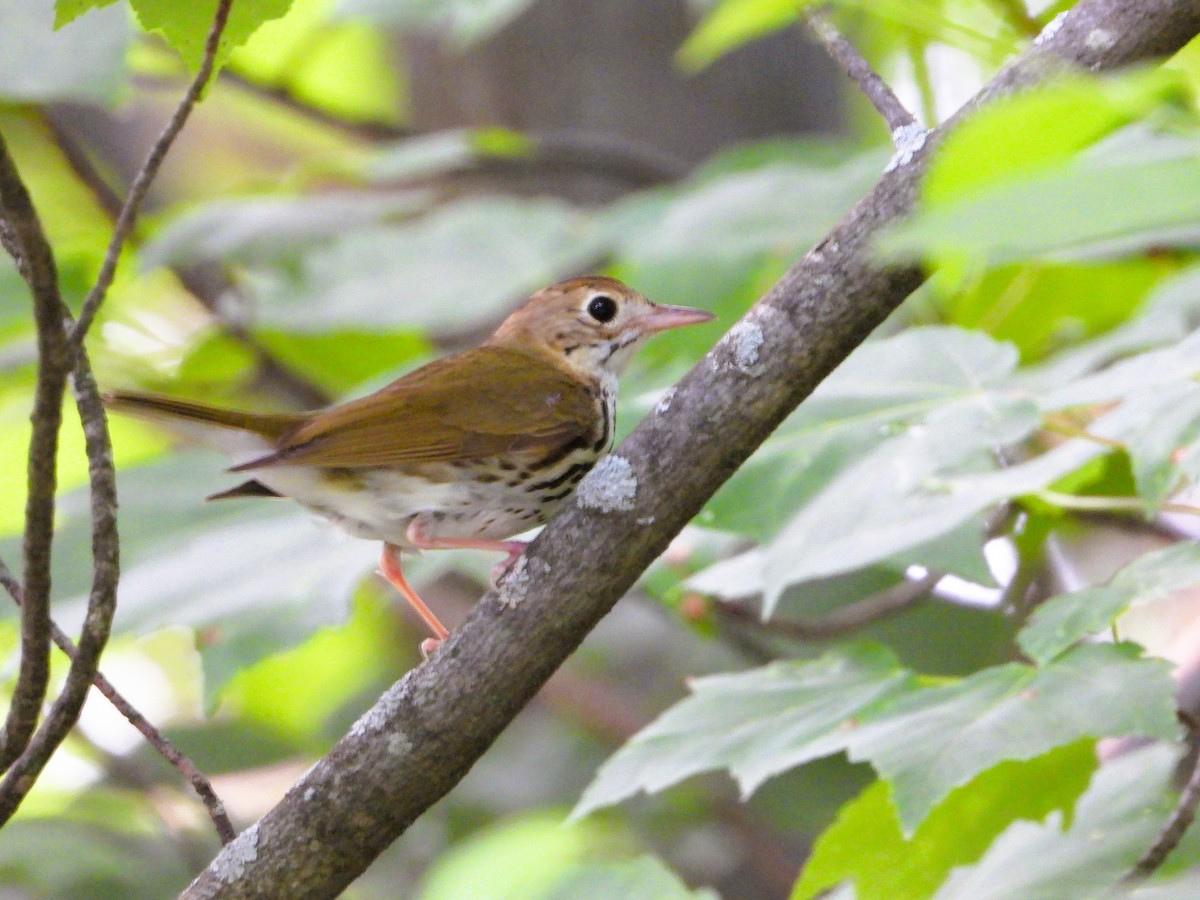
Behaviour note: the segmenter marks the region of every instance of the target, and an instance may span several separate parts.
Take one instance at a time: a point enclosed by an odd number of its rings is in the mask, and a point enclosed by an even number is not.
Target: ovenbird
[[[657,305],[613,278],[586,277],[560,283],[537,292],[510,315],[483,345],[433,361],[372,394],[316,413],[262,414],[221,409],[189,401],[122,390],[105,396],[110,409],[168,423],[177,431],[194,435],[232,454],[236,463],[230,471],[252,475],[252,479],[213,498],[260,496],[291,498],[358,537],[384,541],[380,572],[412,605],[436,636],[421,645],[428,654],[449,632],[405,580],[398,558],[401,550],[472,548],[506,552],[499,573],[509,567],[526,545],[508,539],[547,521],[612,444],[617,378],[641,338],[656,332],[712,319],[708,312],[685,307]]]

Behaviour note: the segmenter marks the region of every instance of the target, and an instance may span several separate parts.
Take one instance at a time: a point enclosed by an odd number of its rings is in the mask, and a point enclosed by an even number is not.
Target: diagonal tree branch
[[[646,418],[624,443],[584,481],[574,498],[518,562],[499,591],[489,593],[429,660],[396,683],[271,811],[224,849],[184,893],[183,897],[331,897],[344,888],[425,810],[454,787],[519,711],[678,531],[788,413],[921,283],[923,275],[914,268],[880,269],[869,252],[874,235],[912,209],[924,162],[945,125],[905,162],[892,168],[835,229],[788,272],[677,387],[668,411]],[[1200,5],[1193,0],[1082,0],[1058,26],[998,74],[949,126],[991,98],[1011,93],[1072,66],[1101,71],[1175,52],[1200,30]]]

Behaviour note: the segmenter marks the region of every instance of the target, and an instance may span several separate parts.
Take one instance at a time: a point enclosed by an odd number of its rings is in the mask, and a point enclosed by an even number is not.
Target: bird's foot
[[[423,659],[428,660],[433,653],[441,646],[444,640],[443,638],[428,638],[420,642],[419,649]]]
[[[503,548],[507,553],[506,558],[494,565],[490,572],[490,584],[493,589],[497,588],[501,582],[527,547],[529,543],[521,541],[506,541]]]

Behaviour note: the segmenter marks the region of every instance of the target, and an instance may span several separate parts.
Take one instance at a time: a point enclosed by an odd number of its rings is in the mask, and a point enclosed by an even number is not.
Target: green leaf
[[[885,701],[915,689],[912,676],[898,666],[894,657],[882,647],[863,644],[831,652],[812,662],[777,662],[749,672],[695,679],[689,684],[693,694],[670,709],[626,743],[601,768],[572,812],[572,820],[632,796],[639,791],[658,792],[698,772],[728,767],[746,797],[768,778],[822,755],[836,752],[836,748],[813,752],[813,746]]]
[[[1130,607],[1145,604],[1200,583],[1200,546],[1184,541],[1142,556],[1122,569],[1106,585],[1091,587],[1052,598],[1038,607],[1017,637],[1023,651],[1038,663],[1047,662],[1080,639],[1108,628],[1120,614]]]
[[[215,200],[186,213],[159,231],[139,255],[144,267],[214,261],[263,262],[289,253],[298,255],[319,241],[342,235],[391,218],[417,212],[427,204],[430,196],[422,191],[387,195],[345,192],[306,197],[262,197]]]
[[[1135,407],[1142,424],[1133,424],[1124,438],[1139,495],[1150,504],[1161,503],[1177,488],[1183,476],[1193,480],[1200,469],[1194,446],[1200,435],[1200,385],[1190,381],[1166,385],[1159,389],[1140,393],[1127,399],[1126,403]]]
[[[343,17],[366,17],[385,24],[402,28],[427,30],[449,35],[461,48],[483,39],[494,33],[514,19],[528,7],[533,0],[339,0],[336,14]]]
[[[1078,648],[1039,668],[1013,664],[986,669],[956,684],[930,688],[903,696],[831,743],[844,744],[852,761],[869,761],[883,779],[892,782],[893,796],[905,834],[910,834],[949,792],[1000,761],[1029,759],[1062,745],[1087,737],[1138,735],[1173,740],[1178,733],[1169,667],[1160,660],[1139,659],[1139,647],[1096,645]]]
[[[530,895],[535,900],[592,900],[596,898],[620,898],[624,900],[719,900],[719,896],[715,891],[704,889],[692,891],[659,860],[650,856],[643,856],[629,862],[584,864],[571,869],[549,888]]]
[[[992,102],[952,130],[939,145],[921,187],[921,208],[942,206],[998,182],[1026,178],[1033,172],[1066,162],[1103,137],[1147,114],[1165,100],[1184,92],[1183,79],[1175,72],[1161,68],[1102,79],[1078,75]]]
[[[1020,350],[1023,361],[1034,360],[1061,346],[1122,325],[1146,299],[1148,293],[1162,278],[1167,268],[1161,260],[1136,258],[1118,261],[1071,264],[1043,261],[1007,265],[985,272],[978,280],[966,285],[954,284],[946,297],[938,297],[938,307],[949,322],[966,328],[979,329],[999,340],[1012,342]],[[941,280],[936,278],[929,282],[931,293],[938,294]]]
[[[882,236],[877,248],[890,260],[941,259],[960,263],[962,259],[985,259],[990,266],[1053,254],[1061,258],[1110,258],[1155,247],[1192,246],[1200,234],[1200,148],[1195,141],[1153,134],[1135,127],[1090,153],[1060,165],[1026,174],[1022,179],[990,185],[954,201],[925,209]]]
[[[1053,812],[1044,823],[1016,822],[1000,835],[977,864],[954,871],[935,896],[936,900],[1007,900],[1018,897],[1095,897],[1114,886],[1153,842],[1173,804],[1170,782],[1178,757],[1172,747],[1154,746],[1134,751],[1101,767],[1077,806],[1073,822],[1064,829],[1064,816]]]
[[[267,22],[230,55],[229,66],[259,86],[279,88],[293,98],[348,123],[391,126],[402,124],[405,101],[400,71],[394,58],[390,35],[365,20],[334,20],[331,0],[295,0],[285,17]],[[292,147],[298,157],[304,151]]]
[[[55,15],[54,26],[58,30],[89,10],[101,8],[112,5],[118,0],[54,0]]]
[[[842,809],[834,823],[820,836],[793,892],[792,900],[805,900],[842,881],[852,881],[858,900],[923,900],[934,893],[954,867],[979,860],[996,836],[1016,820],[1040,820],[1057,808],[1068,816],[1098,765],[1094,741],[1084,740],[1068,744],[1026,761],[1000,763],[950,793],[906,840],[885,782],[875,782]]]
[[[172,624],[204,631],[200,645],[207,678],[205,688],[210,700],[236,672],[258,660],[305,640],[318,628],[345,619],[353,591],[372,568],[379,548],[370,542],[351,540],[316,525],[292,503],[253,500],[204,503],[205,495],[231,484],[221,473],[223,462],[211,454],[178,454],[153,465],[119,471],[118,486],[121,499],[122,571],[114,633],[146,633]],[[78,628],[85,606],[89,568],[77,564],[90,553],[90,521],[85,490],[63,498],[56,546],[54,584],[67,598],[59,604],[56,618],[69,633]]]
[[[746,795],[771,776],[809,760],[844,751],[852,762],[869,762],[890,785],[904,834],[909,836],[948,794],[1001,761],[1029,759],[1084,738],[1133,735],[1174,739],[1177,735],[1172,682],[1166,663],[1138,658],[1138,647],[1097,645],[1078,648],[1039,669],[1014,663],[986,669],[958,682],[920,689],[887,651],[867,645],[802,663],[779,663],[744,673],[695,680],[692,694],[629,741],[602,767],[572,813],[575,818],[643,791],[658,791],[702,770],[727,767]]]
[[[453,202],[409,224],[360,229],[299,255],[297,272],[290,265],[257,272],[260,321],[266,327],[292,331],[377,329],[390,327],[462,329],[493,318],[527,295],[594,259],[600,248],[595,229],[584,215],[557,201],[480,198]]]
[[[1011,345],[1001,344],[973,331],[938,327],[911,329],[889,338],[867,342],[854,351],[731,479],[707,506],[703,524],[736,531],[761,540],[772,537],[793,513],[876,447],[905,434],[909,428],[924,426],[931,415],[943,408],[989,407],[1008,402],[992,392],[1004,386],[1017,365],[1017,355]]]
[[[1040,469],[1058,473],[1057,460],[1072,468],[1079,464],[1070,454],[1040,457],[1032,463],[998,472],[991,451],[1023,439],[1037,427],[1038,417],[1030,400],[984,394],[979,402],[965,401],[940,410],[843,469],[801,508],[764,550],[765,613],[769,615],[784,590],[792,584],[856,569],[928,543],[960,526],[976,514],[1003,499],[1025,492],[1028,481],[1042,482]],[[983,471],[987,476],[966,477]]]
[[[0,0],[0,96],[11,101],[30,102],[111,100],[122,83],[125,72],[125,56],[131,35],[127,14],[122,6],[89,12],[84,20],[66,24],[56,30],[53,0]]]
[[[1200,369],[1200,330],[1190,334],[1177,343],[1129,357],[1099,371],[1051,389],[1038,400],[1043,409],[1050,410],[1111,402],[1148,389],[1158,390],[1191,379]]]
[[[755,39],[796,24],[802,11],[812,4],[806,0],[791,2],[787,0],[723,0],[697,27],[679,50],[679,62],[687,69],[695,71],[708,65],[724,54]]]
[[[221,694],[221,713],[248,719],[316,753],[323,752],[329,739],[328,729],[330,717],[356,696],[376,685],[389,682],[401,666],[397,651],[394,608],[374,591],[359,591],[352,615],[343,625],[319,629],[297,647],[273,655],[247,668],[238,667]],[[216,680],[223,685],[225,676]]]
[[[501,128],[447,130],[413,137],[382,147],[367,166],[367,173],[375,180],[415,179],[428,177],[462,168],[483,157],[512,158],[528,156],[536,150],[536,142],[520,132]]]
[[[336,331],[301,333],[274,331],[255,331],[256,335],[276,359],[298,371],[336,396],[341,396],[381,377],[389,376],[408,369],[432,354],[432,345],[417,332],[388,333],[377,331]]]
[[[620,847],[622,837],[602,822],[577,823],[570,827],[563,827],[560,813],[544,811],[493,823],[440,854],[424,877],[420,890],[413,894],[419,900],[459,900],[466,897],[486,897],[490,900],[523,900],[542,897],[586,859],[602,855],[605,849]]]
[[[162,34],[168,44],[180,54],[190,69],[198,69],[203,58],[205,43],[216,13],[217,0],[194,0],[184,3],[173,0],[130,0],[139,22],[146,31],[156,31]],[[235,0],[230,9],[227,25],[222,34],[216,58],[216,67],[220,67],[234,48],[241,45],[265,22],[285,15],[293,0]]]

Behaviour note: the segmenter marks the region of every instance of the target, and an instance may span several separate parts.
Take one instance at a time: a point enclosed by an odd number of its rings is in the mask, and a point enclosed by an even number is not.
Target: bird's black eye
[[[592,317],[599,322],[606,323],[612,320],[615,316],[617,312],[617,303],[613,298],[604,295],[600,295],[592,298],[588,305],[587,310]]]

